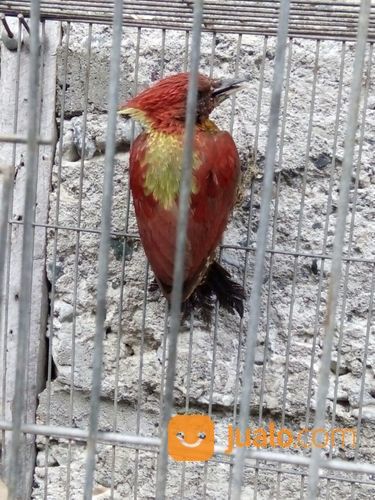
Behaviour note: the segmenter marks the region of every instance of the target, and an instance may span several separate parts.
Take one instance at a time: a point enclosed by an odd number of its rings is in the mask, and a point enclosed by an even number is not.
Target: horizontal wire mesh
[[[350,40],[355,40],[359,9],[359,2],[335,2],[312,0],[292,1],[289,22],[289,36],[301,37]],[[220,1],[206,0],[204,4],[203,22],[202,26],[203,30],[218,32],[247,33],[267,35],[276,35],[278,18],[278,2],[268,0],[260,3],[254,0]],[[193,1],[142,0],[124,2],[123,21],[126,26],[157,27],[180,29],[191,29],[192,23]],[[114,4],[113,0],[70,0],[52,1],[41,1],[41,18],[87,22],[111,23]],[[2,10],[8,14],[21,13],[28,17],[30,0],[8,0]],[[370,17],[369,41],[375,40],[375,6],[373,4]]]

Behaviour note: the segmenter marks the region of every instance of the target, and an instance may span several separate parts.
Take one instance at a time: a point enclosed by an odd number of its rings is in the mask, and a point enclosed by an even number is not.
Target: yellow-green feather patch
[[[145,182],[144,186],[146,194],[152,194],[155,199],[166,209],[170,209],[179,193],[183,158],[183,136],[163,133],[152,130],[148,136],[147,151],[144,158],[146,169]],[[193,153],[193,169],[198,168],[200,162],[197,153]],[[197,193],[198,189],[193,176],[192,192]]]
[[[173,134],[164,132],[160,132],[154,128],[151,118],[143,111],[137,108],[128,107],[121,110],[120,114],[127,115],[140,122],[147,133],[148,138],[147,145],[147,150],[144,159],[144,166],[146,170],[144,188],[146,194],[152,194],[155,199],[166,209],[170,209],[173,205],[179,193],[180,188],[181,172],[183,160],[183,132]],[[215,123],[208,119],[198,125],[198,128],[211,134],[216,134],[219,130]],[[200,162],[199,156],[195,151],[193,154],[193,170],[199,168]],[[192,193],[198,193],[198,187],[193,176],[192,185]]]

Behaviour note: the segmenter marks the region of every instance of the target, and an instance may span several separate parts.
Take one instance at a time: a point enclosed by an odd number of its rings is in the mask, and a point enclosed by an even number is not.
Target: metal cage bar
[[[265,163],[260,219],[255,260],[255,267],[252,290],[249,300],[249,307],[250,311],[247,334],[244,370],[246,377],[242,389],[240,405],[239,426],[240,432],[244,435],[247,426],[253,380],[253,369],[255,358],[255,351],[260,312],[260,299],[262,287],[269,216],[273,184],[274,165],[276,154],[277,134],[279,123],[280,106],[283,81],[286,47],[288,31],[289,11],[290,4],[289,0],[283,0],[280,5],[279,29],[278,31],[272,92],[269,120],[269,129],[267,141],[267,153]],[[244,447],[237,452],[233,475],[233,496],[235,500],[240,499],[243,473],[244,457]]]
[[[102,215],[101,234],[99,252],[96,321],[93,362],[92,387],[90,402],[90,413],[89,436],[87,444],[86,472],[84,492],[84,500],[90,500],[92,495],[95,467],[95,459],[98,428],[102,370],[104,324],[106,316],[106,302],[110,237],[111,215],[113,188],[113,180],[115,145],[115,134],[117,115],[117,107],[119,90],[122,25],[122,14],[123,0],[116,0],[113,16],[113,36],[110,71],[108,124],[107,129],[104,178],[103,183],[103,194]]]
[[[99,430],[98,435],[97,442],[125,447],[144,449],[158,448],[162,441],[158,438],[129,435],[124,433],[104,432]],[[38,424],[24,424],[20,427],[22,433],[50,436],[81,441],[87,441],[89,438],[89,431],[75,428],[42,425]],[[279,452],[248,450],[245,457],[246,460],[257,460],[272,461],[309,467],[311,458]],[[338,459],[322,459],[320,467],[329,470],[336,470],[346,472],[360,473],[372,475],[375,474],[375,466],[371,464],[350,462]],[[228,457],[223,446],[215,446],[215,455],[222,455]],[[0,421],[1,428],[8,430],[12,430],[12,424],[4,421]]]
[[[373,45],[370,45],[366,74],[366,80],[363,99],[363,104],[362,117],[360,129],[360,141],[355,177],[353,205],[350,221],[350,226],[348,240],[348,251],[349,257],[353,252],[353,241],[355,220],[357,212],[357,205],[359,178],[361,171],[361,166],[363,143],[368,103],[369,86],[371,81],[371,71],[373,52]],[[347,295],[351,264],[348,260],[345,265],[345,269],[342,298],[342,305],[340,317],[339,338],[337,348],[337,360],[334,387],[334,394],[331,423],[333,428],[335,426],[337,417],[337,405],[339,381],[339,373],[341,361],[341,354],[344,335],[344,331],[345,315],[347,307]],[[369,310],[369,322],[371,315],[372,291],[370,291]],[[368,342],[367,335],[364,350],[367,358]],[[365,372],[363,372],[361,384],[361,389],[363,392]],[[359,419],[357,430],[358,436],[360,436],[360,427],[361,419]],[[333,447],[331,443],[330,452],[330,457],[332,457]],[[329,490],[329,481],[327,484],[327,490]]]
[[[343,164],[338,207],[338,214],[334,240],[332,266],[327,305],[325,334],[319,375],[316,413],[314,423],[316,429],[324,427],[326,401],[329,384],[329,369],[336,319],[336,312],[341,275],[342,258],[345,233],[346,217],[349,201],[349,192],[353,162],[354,146],[356,135],[361,93],[362,77],[364,62],[371,4],[370,0],[362,0],[361,5],[355,56],[346,134]],[[318,490],[320,452],[319,448],[313,448],[311,459],[308,489],[308,495],[311,500],[316,498]]]
[[[187,229],[189,200],[191,196],[194,129],[196,117],[200,45],[203,10],[203,1],[197,0],[194,4],[194,20],[192,34],[192,42],[191,63],[187,102],[186,127],[184,136],[183,159],[180,193],[179,197],[178,228],[176,239],[176,249],[171,300],[170,330],[168,336],[168,360],[161,426],[161,446],[158,464],[156,482],[156,498],[161,499],[165,497],[168,459],[168,424],[172,414],[174,381],[176,367],[177,339],[179,333],[184,270],[186,238]]]
[[[22,260],[21,276],[23,287],[20,297],[20,308],[18,330],[15,389],[15,394],[13,411],[12,440],[8,473],[9,481],[9,494],[11,498],[16,497],[22,489],[22,468],[21,464],[22,448],[22,438],[21,429],[24,407],[24,398],[26,383],[24,370],[27,362],[27,357],[28,336],[30,328],[30,313],[32,289],[32,274],[34,235],[33,222],[37,183],[36,185],[37,173],[38,151],[37,128],[39,107],[38,106],[39,60],[39,31],[40,5],[38,0],[33,0],[31,4],[31,21],[30,25],[32,30],[31,41],[31,61],[35,71],[30,73],[29,80],[29,110],[27,156],[27,173],[25,191]]]

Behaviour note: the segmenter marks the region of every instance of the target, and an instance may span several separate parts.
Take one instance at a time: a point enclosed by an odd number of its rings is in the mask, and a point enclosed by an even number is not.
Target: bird
[[[209,323],[215,296],[220,306],[232,313],[237,312],[241,318],[244,312],[245,291],[241,285],[232,280],[229,273],[217,260],[217,250],[235,203],[241,175],[239,153],[230,132],[221,130],[209,117],[210,113],[232,94],[245,87],[246,79],[215,79],[199,73],[197,77],[198,87],[192,158],[192,185],[189,206],[183,281],[182,310],[185,315],[197,309]],[[179,196],[182,170],[187,96],[190,73],[185,72],[168,76],[158,81],[121,105],[118,111],[123,117],[139,122],[143,131],[135,139],[130,149],[129,164],[130,185],[138,228],[144,250],[155,276],[156,282],[165,298],[170,301],[172,292]]]

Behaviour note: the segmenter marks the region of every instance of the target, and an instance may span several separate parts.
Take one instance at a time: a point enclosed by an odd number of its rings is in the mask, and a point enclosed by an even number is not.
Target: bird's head
[[[122,104],[119,109],[119,114],[131,117],[142,124],[146,128],[172,129],[176,127],[183,127],[185,120],[188,89],[189,73],[179,73],[160,80],[127,102]],[[247,80],[242,79],[230,80],[214,79],[198,74],[198,96],[196,118],[197,123],[201,123],[206,120],[213,109],[235,92],[243,88]]]

